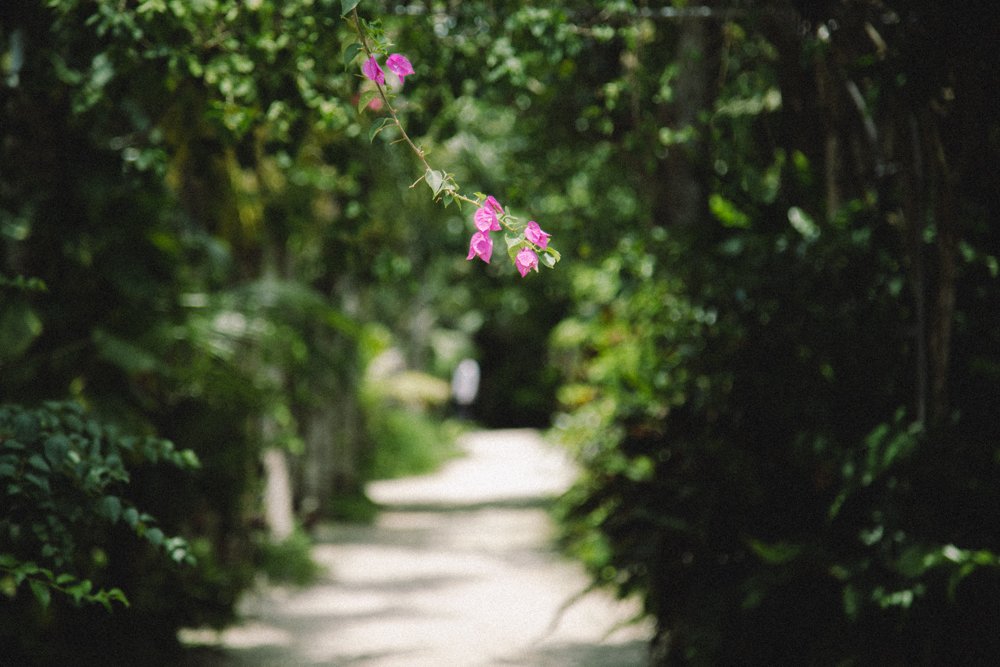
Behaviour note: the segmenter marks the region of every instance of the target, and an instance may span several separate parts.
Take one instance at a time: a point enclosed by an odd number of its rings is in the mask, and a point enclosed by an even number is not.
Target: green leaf
[[[110,520],[112,524],[116,524],[121,517],[122,513],[122,506],[121,501],[118,497],[109,495],[102,498],[99,504],[99,508],[101,513]]]
[[[446,181],[446,175],[443,171],[428,169],[425,174],[425,179],[428,185],[432,190],[435,197],[439,194]]]
[[[342,16],[346,15],[356,8],[361,0],[341,0],[342,10]]]
[[[549,268],[554,268],[555,264],[562,258],[559,252],[551,248],[545,248],[540,255],[540,262]]]
[[[45,440],[44,449],[45,455],[51,465],[56,466],[60,464],[65,458],[70,448],[69,440],[65,436],[59,435],[55,435]]]
[[[361,94],[358,102],[357,109],[359,114],[363,112],[370,102],[379,95],[378,90],[368,90]]]
[[[63,422],[67,430],[77,433],[81,432],[84,427],[84,422],[75,415],[71,414],[67,414]]]
[[[30,580],[29,585],[35,597],[42,606],[43,608],[47,608],[51,601],[51,592],[49,586],[43,582],[38,580]]]
[[[800,555],[802,551],[802,546],[783,542],[768,544],[762,541],[752,539],[748,541],[750,547],[761,560],[769,564],[778,565],[786,563],[794,559]]]
[[[18,450],[25,450],[25,445],[15,439],[11,438],[3,441],[0,444],[3,448],[7,449]]]
[[[106,591],[106,596],[108,600],[114,600],[122,603],[125,607],[129,607],[130,604],[125,594],[121,589],[116,587]]]
[[[127,524],[134,529],[136,527],[139,521],[139,514],[137,510],[133,507],[129,507],[124,510],[122,515]]]
[[[40,477],[31,473],[27,473],[23,476],[26,481],[30,482],[47,493],[51,493],[51,489],[47,478]]]
[[[392,119],[388,117],[384,117],[373,122],[369,131],[369,140],[371,144],[374,140],[374,139],[386,126],[392,122]]]
[[[859,591],[853,586],[849,584],[843,589],[843,603],[845,615],[853,621],[857,618],[859,609],[861,608],[862,597]]]
[[[200,461],[196,453],[190,449],[185,449],[179,452],[179,461],[182,466],[191,469],[197,469],[201,467]]]
[[[148,541],[155,546],[160,546],[164,539],[164,535],[162,531],[158,528],[151,528],[146,532],[145,536]]]
[[[39,572],[41,568],[33,562],[29,561],[18,564],[15,574],[20,575],[22,581],[24,576],[35,574]]]
[[[363,47],[360,43],[355,42],[347,46],[343,54],[343,62],[345,67],[348,67],[356,57]]]
[[[47,473],[51,472],[51,468],[45,460],[41,455],[36,454],[30,457],[28,461],[29,465],[42,472]]]
[[[79,605],[80,600],[89,594],[93,587],[91,580],[81,580],[80,582],[67,588],[66,591],[74,600]]]
[[[726,227],[744,229],[751,227],[750,217],[744,212],[737,208],[734,203],[717,194],[712,194],[709,199],[709,208],[712,214]]]

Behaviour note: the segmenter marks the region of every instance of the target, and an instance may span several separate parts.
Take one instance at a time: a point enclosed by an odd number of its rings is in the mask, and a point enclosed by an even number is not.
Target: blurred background
[[[355,107],[368,83],[342,53],[357,37],[335,0],[24,0],[0,4],[0,642],[8,664],[173,660],[178,627],[225,624],[256,571],[308,548],[308,528],[320,520],[363,520],[377,510],[363,492],[367,480],[433,469],[466,424],[455,419],[448,383],[462,358],[479,362],[482,382],[468,417],[480,426],[546,428],[577,456],[586,472],[560,505],[565,548],[586,563],[597,583],[640,598],[658,629],[651,660],[657,664],[981,664],[1000,650],[996,620],[1000,594],[1000,226],[997,20],[988,3],[878,0],[682,2],[362,1],[358,11],[381,26],[416,68],[396,100],[408,132],[469,192],[491,193],[521,218],[538,220],[564,258],[555,270],[520,278],[504,260],[466,262],[472,211],[434,205],[414,159],[391,128],[368,140],[379,110]]]

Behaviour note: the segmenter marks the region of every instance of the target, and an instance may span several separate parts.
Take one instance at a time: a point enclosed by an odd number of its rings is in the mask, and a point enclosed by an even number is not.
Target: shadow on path
[[[432,475],[371,483],[368,494],[384,508],[374,526],[331,525],[318,532],[314,556],[328,571],[318,584],[303,590],[268,588],[247,597],[241,609],[245,622],[221,633],[212,663],[219,665],[317,665],[383,667],[545,666],[558,667],[637,667],[645,663],[649,624],[626,624],[637,612],[637,606],[618,601],[603,592],[590,592],[567,606],[589,583],[580,565],[562,557],[553,547],[554,528],[545,507],[570,484],[575,472],[563,454],[530,430],[472,432],[460,442],[466,454]]]

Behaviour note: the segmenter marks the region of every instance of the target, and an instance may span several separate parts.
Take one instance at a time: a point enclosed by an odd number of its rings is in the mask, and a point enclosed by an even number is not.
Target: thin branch
[[[397,111],[393,106],[386,91],[384,86],[377,81],[373,81],[382,100],[393,122],[399,130],[402,138],[409,146],[427,171],[435,171],[428,161],[422,148],[418,147],[408,134],[399,118]],[[365,35],[356,7],[352,12],[353,18],[363,50],[369,59],[374,57]],[[464,195],[452,188],[445,188],[449,196],[476,206],[481,203]]]

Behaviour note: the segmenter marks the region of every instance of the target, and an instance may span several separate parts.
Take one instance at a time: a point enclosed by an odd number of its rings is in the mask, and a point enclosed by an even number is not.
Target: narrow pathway
[[[383,667],[468,667],[479,666],[626,667],[643,665],[650,626],[625,623],[636,614],[637,606],[617,601],[604,592],[590,592],[575,600],[589,582],[580,565],[562,557],[553,549],[554,528],[545,510],[548,501],[568,487],[575,471],[560,451],[547,445],[534,430],[481,431],[467,435],[461,443],[466,454],[432,475],[372,483],[368,489],[372,499],[385,507],[374,526],[335,525],[322,531],[313,555],[329,572],[317,585],[304,590],[271,588],[246,599],[244,624],[222,633],[227,665],[317,665]]]

